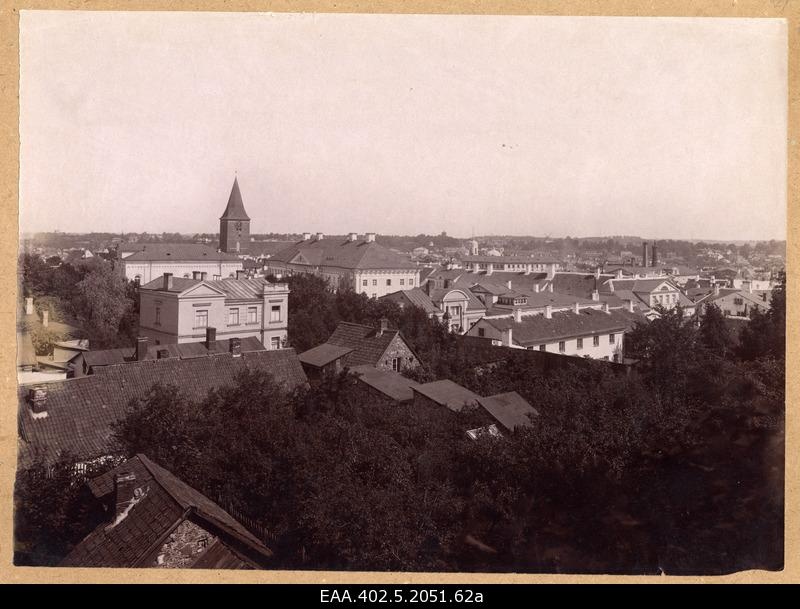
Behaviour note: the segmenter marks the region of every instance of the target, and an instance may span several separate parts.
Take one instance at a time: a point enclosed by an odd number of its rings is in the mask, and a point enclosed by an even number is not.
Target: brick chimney
[[[513,328],[506,328],[502,333],[502,345],[509,347],[513,346]]]
[[[34,418],[38,418],[47,416],[47,389],[42,386],[35,386],[28,389],[28,400],[31,412],[34,416]]]
[[[595,268],[594,276],[596,280],[599,280],[601,272],[601,270],[599,266]]]
[[[137,337],[136,342],[136,350],[135,355],[136,361],[143,361],[147,358],[148,346],[148,337]]]
[[[713,292],[714,296],[719,296],[720,292],[720,287],[719,283],[714,282]]]
[[[552,319],[552,305],[547,304],[545,308],[545,312],[544,315],[546,319]]]
[[[246,279],[246,271],[241,269],[236,271],[236,279],[239,280]]]
[[[370,243],[375,242],[376,237],[376,233],[366,233],[365,236],[365,240]]]
[[[348,236],[348,240],[349,242],[353,242],[357,241],[358,237],[357,233],[351,232]]]
[[[44,327],[48,327],[49,323],[49,311],[46,309],[42,311],[42,326]]]
[[[380,326],[378,336],[382,336],[384,333],[388,331],[388,320],[385,316],[380,319]]]
[[[552,282],[548,284],[548,290],[551,294],[554,290],[553,288],[553,284]]]
[[[507,280],[506,285],[509,290],[513,289],[512,288],[512,280]]]
[[[173,277],[172,273],[163,273],[163,285],[162,289],[168,291],[172,289],[173,285]]]
[[[210,351],[216,348],[216,327],[206,327],[206,337],[205,344],[206,348]]]
[[[126,510],[133,502],[135,498],[136,477],[133,472],[124,472],[114,476],[114,508],[113,519],[116,522],[122,518]]]
[[[533,267],[532,263],[526,263],[525,268],[524,274],[526,275],[530,275],[532,273],[532,269]]]
[[[632,300],[627,300],[628,306],[628,311],[632,313],[635,312],[635,308],[634,301]]]
[[[487,270],[486,274],[488,275],[492,275],[494,271],[494,264],[492,263],[488,263],[487,266]]]
[[[652,247],[652,259],[651,257],[652,262],[651,266],[656,267],[658,264],[657,246],[655,242],[653,242]]]
[[[534,285],[534,293],[539,293],[540,289],[540,287],[538,283],[537,283],[535,284]]]
[[[591,298],[594,301],[599,301],[599,290],[596,289],[592,291]]]
[[[241,357],[241,339],[237,337],[232,337],[229,342],[229,351],[233,357]]]
[[[316,240],[319,241],[324,239],[324,233],[320,232],[317,232],[315,238],[316,236]]]
[[[575,302],[573,306],[573,309],[575,314],[579,314],[580,312],[580,306],[579,302]]]
[[[648,244],[647,242],[643,242],[642,247],[642,266],[647,268],[648,264]]]

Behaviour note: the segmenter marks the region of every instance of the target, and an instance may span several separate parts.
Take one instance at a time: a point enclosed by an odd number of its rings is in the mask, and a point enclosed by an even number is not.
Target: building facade
[[[314,235],[305,232],[302,240],[279,252],[266,261],[265,271],[280,278],[298,273],[314,274],[323,278],[334,290],[349,289],[377,298],[396,291],[411,289],[419,285],[419,268],[408,259],[397,253],[376,243],[374,233],[367,233],[362,239],[355,233],[351,233],[345,238],[326,238],[321,232]]]
[[[289,289],[287,284],[268,282],[262,279],[225,279],[208,281],[197,277],[190,279],[172,277],[169,273],[140,287],[140,318],[139,335],[147,337],[156,344],[196,342],[207,339],[207,328],[215,328],[217,337],[222,339],[255,337],[268,349],[280,349],[287,346],[288,306]]]
[[[124,276],[129,280],[143,285],[161,277],[166,273],[178,278],[191,278],[196,273],[204,274],[209,280],[218,280],[236,276],[237,271],[243,270],[243,261],[235,255],[217,251],[207,245],[183,243],[175,244],[150,243],[143,244],[139,251],[121,254],[120,261]]]

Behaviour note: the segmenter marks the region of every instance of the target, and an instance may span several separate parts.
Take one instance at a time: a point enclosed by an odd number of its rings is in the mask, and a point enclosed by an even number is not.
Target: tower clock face
[[[238,221],[240,222],[236,222],[235,227],[235,228],[237,231],[241,231],[242,229],[242,222]]]

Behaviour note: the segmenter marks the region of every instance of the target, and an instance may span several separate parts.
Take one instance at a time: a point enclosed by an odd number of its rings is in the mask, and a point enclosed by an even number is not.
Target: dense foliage
[[[50,264],[33,255],[25,254],[21,257],[19,267],[22,297],[32,296],[37,311],[48,310],[51,321],[62,321],[79,325],[83,330],[82,337],[89,339],[91,347],[97,349],[134,345],[138,325],[138,299],[134,284],[127,281],[113,262],[97,257],[73,264],[69,263]],[[37,328],[34,334],[34,341],[38,354],[43,355],[52,352],[52,343],[66,337]]]

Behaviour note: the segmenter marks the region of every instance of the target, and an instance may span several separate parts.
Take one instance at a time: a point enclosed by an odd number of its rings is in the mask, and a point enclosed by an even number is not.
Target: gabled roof
[[[245,211],[238,183],[238,178],[235,177],[227,205],[223,215],[219,218],[222,220],[241,220],[246,221],[250,219]]]
[[[661,285],[665,283],[670,286],[672,290],[679,290],[669,277],[664,278],[642,279],[626,279],[620,280],[614,279],[613,284],[614,292],[625,290],[637,293],[649,294],[655,290]]]
[[[429,296],[432,302],[441,310],[444,303],[444,298],[453,291],[457,291],[465,295],[467,299],[467,311],[483,311],[487,308],[467,286],[457,284],[446,288],[431,288]],[[436,303],[442,303],[440,306]]]
[[[498,394],[488,397],[482,397],[478,399],[479,404],[486,410],[504,427],[511,432],[518,427],[528,427],[532,425],[531,416],[536,417],[540,415],[524,398],[514,391],[505,393]]]
[[[114,476],[123,473],[134,473],[136,488],[142,489],[142,498],[132,506],[125,517],[115,524],[107,522],[100,525],[74,548],[59,566],[82,567],[151,567],[159,548],[167,541],[167,536],[182,522],[190,520],[216,536],[228,552],[216,555],[239,568],[265,566],[273,555],[272,551],[220,506],[142,454],[138,454],[121,465],[90,481],[88,485],[94,496],[107,502],[114,502]],[[231,554],[238,560],[231,561]],[[208,549],[194,560],[206,553]]]
[[[413,391],[419,393],[440,405],[445,406],[454,411],[460,411],[466,406],[479,405],[480,396],[448,379],[445,379],[420,385],[412,388]]]
[[[334,238],[306,240],[295,243],[275,254],[269,261],[316,266],[328,266],[349,269],[357,269],[361,270],[378,269],[416,270],[417,266],[405,257],[373,241],[360,240],[352,241],[348,239]]]
[[[348,355],[354,350],[349,347],[344,347],[327,343],[322,344],[312,348],[300,354],[298,357],[301,363],[315,367],[320,368]]]
[[[489,324],[501,332],[508,329],[512,329],[512,340],[522,346],[530,346],[542,343],[565,339],[588,336],[596,334],[623,331],[628,328],[630,323],[628,317],[618,310],[612,310],[607,313],[596,309],[583,309],[577,314],[572,311],[568,311],[553,313],[551,319],[547,319],[544,315],[530,315],[522,317],[521,321],[517,322],[512,318],[485,318],[480,322]]]
[[[413,388],[419,387],[419,383],[407,378],[396,372],[376,368],[372,366],[365,365],[361,365],[350,368],[350,370],[358,375],[360,381],[388,397],[399,402],[405,402],[413,400]]]
[[[345,357],[344,364],[351,367],[365,364],[373,366],[377,365],[395,337],[399,336],[411,350],[411,347],[397,329],[389,329],[382,333],[373,327],[347,322],[340,322],[334,332],[326,342],[331,345],[350,348],[354,351]]]
[[[203,244],[183,243],[170,244],[166,243],[148,243],[143,245],[142,249],[123,259],[123,263],[142,261],[173,261],[186,262],[209,261],[221,261],[240,262],[239,258],[235,255],[217,251],[213,248]]]
[[[46,383],[46,416],[37,419],[32,416],[27,400],[30,385],[18,388],[18,432],[22,441],[19,459],[21,464],[39,455],[49,461],[56,460],[61,453],[67,452],[77,460],[87,460],[111,453],[112,424],[124,417],[129,403],[133,399],[145,397],[153,385],[159,382],[178,386],[187,399],[198,401],[203,400],[210,390],[231,384],[238,372],[247,369],[269,373],[287,392],[308,382],[298,358],[292,349],[243,353],[239,358],[227,353],[187,359],[174,358],[149,360],[99,367],[93,375]]]
[[[442,312],[433,302],[428,294],[421,288],[416,287],[408,290],[393,292],[380,298],[390,300],[400,303],[414,305],[424,310],[428,315],[437,314],[442,314]]]

